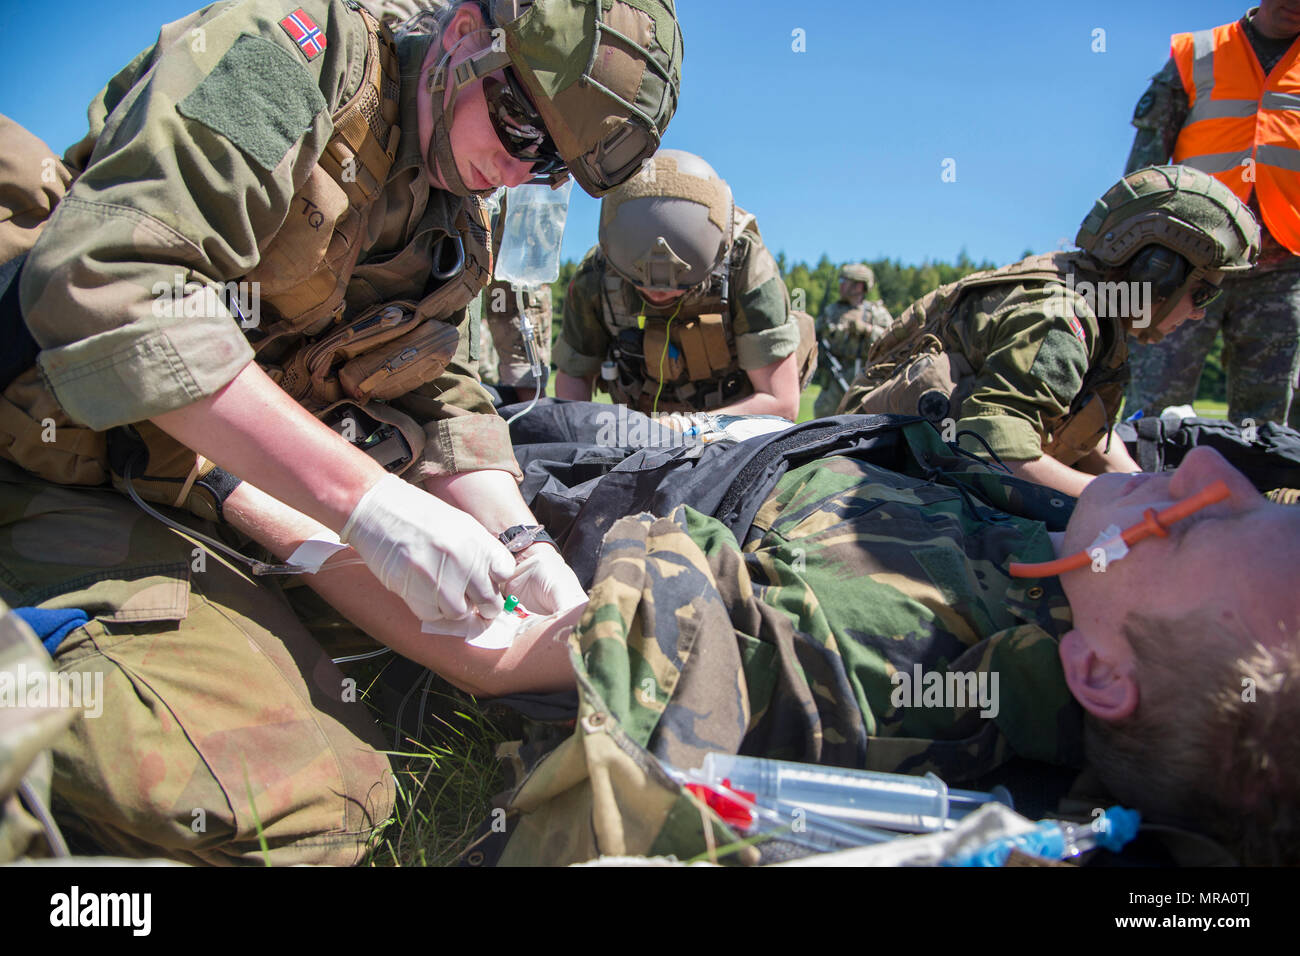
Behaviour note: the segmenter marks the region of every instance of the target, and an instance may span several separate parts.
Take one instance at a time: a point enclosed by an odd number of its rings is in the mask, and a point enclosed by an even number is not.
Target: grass
[[[492,798],[504,788],[504,768],[495,755],[498,744],[519,734],[507,732],[489,710],[435,677],[418,740],[406,739],[404,749],[389,752],[397,782],[397,798],[392,821],[379,837],[369,859],[370,866],[446,866],[455,863],[476,837],[479,829],[492,813]],[[384,731],[391,739],[391,726]]]

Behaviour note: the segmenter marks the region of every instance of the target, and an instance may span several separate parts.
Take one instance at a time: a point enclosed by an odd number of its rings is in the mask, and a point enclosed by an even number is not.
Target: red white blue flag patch
[[[1071,313],[1068,317],[1069,324],[1074,334],[1079,341],[1086,345],[1086,334],[1081,324],[1076,316]]]
[[[301,7],[278,22],[280,25],[297,44],[309,61],[326,49],[327,43],[324,33],[305,12]]]

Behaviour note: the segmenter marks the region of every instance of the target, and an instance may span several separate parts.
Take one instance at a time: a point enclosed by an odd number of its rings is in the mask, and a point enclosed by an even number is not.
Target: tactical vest
[[[626,298],[627,281],[609,266],[598,248],[595,263],[602,277],[602,314],[617,367],[616,378],[601,380],[614,401],[649,414],[656,406],[661,411],[706,410],[720,407],[753,394],[753,387],[746,372],[740,368],[731,321],[730,302],[722,299],[721,277],[714,275],[703,294],[690,294],[676,314],[643,316],[628,309]],[[737,221],[733,234],[733,249],[745,231],[759,235],[754,216],[737,209]],[[738,273],[741,262],[732,262],[732,274]]]
[[[356,264],[367,236],[367,219],[385,185],[400,142],[399,113],[400,65],[391,33],[363,8],[355,8],[368,27],[364,76],[356,93],[332,115],[333,135],[289,206],[304,215],[289,215],[244,281],[254,285],[274,320],[264,329],[249,330],[257,360],[288,394],[319,415],[349,401],[359,406],[399,396],[438,376],[455,355],[460,332],[445,321],[472,301],[491,278],[490,226],[483,201],[432,191],[413,239],[401,250],[375,264]],[[102,484],[111,474],[105,436],[68,420],[33,367],[6,386],[0,405],[0,455],[47,480],[68,484]],[[150,456],[169,460],[170,471],[188,453],[196,473],[205,462],[180,446],[161,448],[165,435],[149,439]],[[397,411],[376,406],[371,416],[386,421],[402,417],[404,434],[420,432]],[[146,486],[144,497],[176,506],[184,502],[151,494]],[[423,294],[429,277],[442,282],[428,295]]]
[[[935,422],[961,418],[961,404],[973,391],[976,373],[964,355],[948,347],[959,303],[969,290],[1026,282],[1060,283],[1062,275],[1071,269],[1077,253],[1055,253],[1031,257],[1004,269],[976,273],[932,292],[908,308],[885,336],[870,349],[865,372],[854,383],[845,404],[845,412],[919,414]],[[1090,365],[1066,415],[1049,423],[1050,434],[1043,452],[1070,466],[1092,450],[1108,431],[1119,412],[1128,376],[1126,331],[1117,320],[1099,317],[1100,358]]]

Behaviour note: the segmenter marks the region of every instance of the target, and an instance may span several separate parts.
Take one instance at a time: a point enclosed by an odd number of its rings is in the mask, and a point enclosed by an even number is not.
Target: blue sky
[[[992,2],[883,3],[876,0],[679,0],[686,50],[681,104],[663,145],[700,153],[730,182],[738,202],[755,214],[769,247],[796,260],[896,257],[906,262],[953,258],[963,247],[974,260],[1013,261],[1026,249],[1045,251],[1071,241],[1090,204],[1120,175],[1134,134],[1128,119],[1149,78],[1167,59],[1169,34],[1213,26],[1239,17],[1249,4],[1214,0],[1186,0],[1180,3],[1091,1],[1085,4]],[[0,0],[0,109],[61,151],[85,133],[85,106],[115,71],[156,38],[158,26],[198,8],[192,0],[139,0],[123,6],[67,0],[56,7],[59,22],[84,26],[76,41],[41,41],[51,7]],[[575,189],[563,256],[576,259],[595,241],[598,203]],[[941,181],[944,159],[955,160],[956,182]],[[1095,30],[1104,30],[1105,52],[1093,52]],[[793,51],[795,29],[803,31],[804,52]]]

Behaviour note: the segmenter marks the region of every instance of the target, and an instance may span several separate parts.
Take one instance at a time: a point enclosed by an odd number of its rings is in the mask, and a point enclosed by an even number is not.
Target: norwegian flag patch
[[[1086,335],[1084,329],[1075,314],[1069,314],[1068,317],[1069,324],[1073,333],[1080,342],[1086,345]]]
[[[298,8],[278,23],[296,43],[309,61],[326,49],[327,41],[323,32],[302,8]]]

